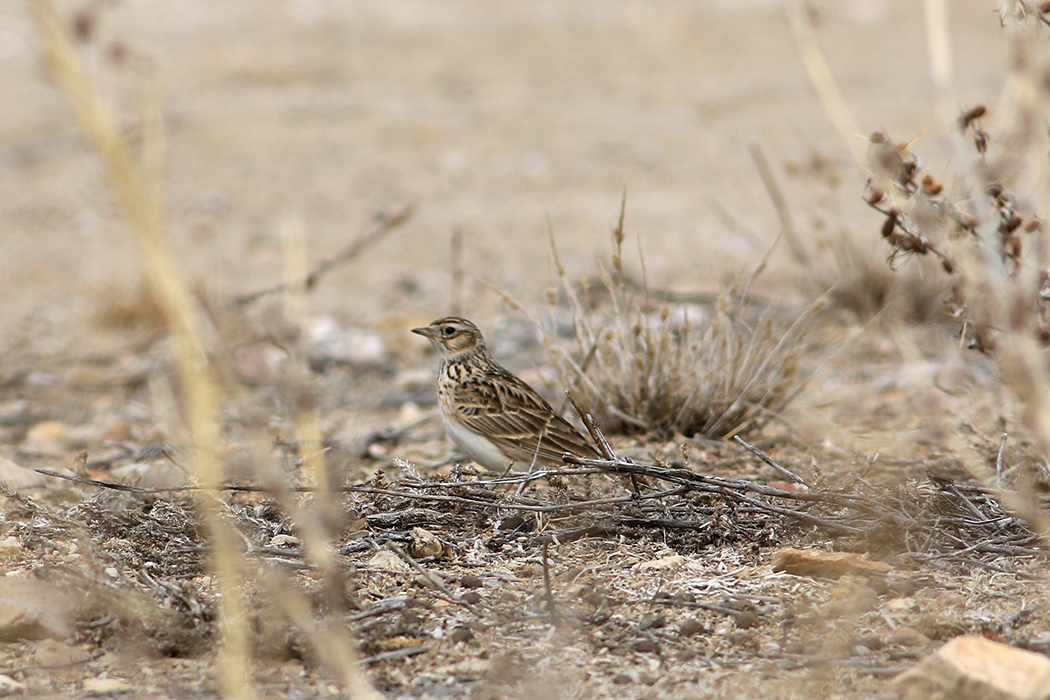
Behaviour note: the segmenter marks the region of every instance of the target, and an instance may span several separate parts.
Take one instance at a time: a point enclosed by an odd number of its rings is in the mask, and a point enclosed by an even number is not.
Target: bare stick
[[[307,291],[312,289],[319,281],[321,277],[336,267],[354,259],[363,251],[406,222],[410,217],[413,205],[407,204],[395,210],[378,214],[376,223],[370,232],[353,240],[342,250],[334,256],[317,264],[307,276],[302,286]],[[234,297],[234,303],[240,306],[248,305],[263,297],[283,292],[287,285],[280,283]]]
[[[556,604],[552,589],[549,567],[548,552],[550,539],[544,539],[542,543],[542,560],[544,580],[545,597],[552,626],[556,626],[560,623],[556,608]]]
[[[1003,454],[1006,442],[1009,434],[1005,432],[1001,434],[1001,439],[996,459],[996,483],[998,488],[1001,488],[1002,484],[1003,462]]]
[[[749,149],[758,170],[761,179],[773,204],[781,224],[781,229],[794,257],[799,264],[809,267],[812,263],[812,259],[800,240],[798,236],[785,199],[774,177],[764,153],[758,144],[752,144]]]
[[[764,453],[738,436],[733,436],[733,440],[746,449],[754,454],[767,464],[783,475],[791,479],[796,483],[808,486],[804,479],[786,468],[777,463]]]
[[[450,256],[451,260],[451,310],[453,315],[459,315],[463,304],[462,291],[464,271],[462,263],[462,232],[458,227],[452,231]]]
[[[618,459],[596,421],[591,414],[585,413],[570,392],[565,392],[586,427],[592,439],[598,447],[600,452],[605,459],[612,460]],[[637,498],[641,493],[636,474],[632,473],[628,474],[633,497]]]
[[[611,460],[616,460],[617,458],[611,447],[597,423],[591,415],[585,412],[572,394],[567,391],[566,394],[573,407],[581,419],[602,456],[606,459]]]

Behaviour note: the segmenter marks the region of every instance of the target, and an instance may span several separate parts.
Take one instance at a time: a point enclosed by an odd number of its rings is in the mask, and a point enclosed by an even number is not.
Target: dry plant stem
[[[996,482],[997,488],[1001,488],[1002,484],[1003,464],[1003,454],[1006,442],[1009,434],[1004,432],[1001,436],[1000,443],[996,458]]]
[[[996,342],[995,357],[1008,386],[1023,405],[1023,421],[1036,436],[1044,455],[1050,455],[1050,370],[1044,349],[1037,340],[1031,312],[1019,313],[1018,309],[1030,303],[1028,296],[1043,285],[1037,280],[1047,268],[1050,248],[1050,231],[1045,225],[1032,232],[1034,256],[1011,274],[999,246],[999,231],[995,226],[996,214],[982,197],[973,202],[979,221],[989,222],[980,236],[981,250],[965,269],[967,296],[982,300],[991,325],[1000,329],[1003,337]],[[999,101],[1003,110],[1015,109],[1014,148],[1023,153],[1035,153],[1034,135],[1042,128],[1042,70],[1031,54],[1031,44],[1037,40],[1035,33],[1016,26],[1011,32],[1016,54],[1012,78]],[[951,111],[952,75],[948,13],[943,0],[926,0],[927,30],[932,72],[937,89],[941,116],[949,133],[956,161],[966,162],[962,129],[956,128],[956,120]],[[1034,489],[1023,487],[1017,491],[999,490],[1001,498],[1045,538],[1050,529],[1050,518],[1039,505]],[[1050,188],[1050,173],[1044,152],[1037,157],[1021,162],[1032,164],[1035,196],[1039,197],[1038,205],[1045,209]],[[962,172],[962,178],[971,191],[987,192],[994,183],[991,168],[974,167]],[[1001,446],[994,477],[982,459],[971,459],[969,465],[987,484],[1001,487]],[[1017,175],[1024,175],[1022,165],[1016,165]]]
[[[738,436],[732,436],[735,442],[754,454],[765,463],[783,475],[788,477],[797,483],[808,486],[804,479],[786,468],[778,464],[763,452],[752,445],[748,443]]]
[[[612,448],[597,422],[591,414],[585,412],[570,392],[566,392],[567,397],[576,412],[580,417],[594,442],[598,447],[601,454],[606,460],[616,460],[617,458]],[[637,497],[641,493],[636,474],[630,473],[629,477],[632,494]]]
[[[602,431],[593,417],[588,413],[584,412],[582,408],[569,391],[565,393],[574,409],[580,417],[588,431],[592,439],[598,447],[603,457],[611,460],[615,460],[616,456]]]
[[[177,372],[185,398],[185,417],[196,449],[195,472],[202,486],[214,489],[221,484],[221,466],[217,455],[218,441],[216,384],[207,364],[204,346],[199,334],[199,311],[168,250],[160,200],[152,196],[135,167],[131,152],[112,115],[99,96],[77,57],[71,35],[53,0],[32,0],[30,5],[42,35],[46,57],[54,79],[69,98],[84,131],[98,154],[107,180],[134,229],[152,289],[175,339]],[[245,700],[253,696],[249,683],[245,604],[239,583],[243,563],[233,531],[223,518],[220,504],[212,490],[201,492],[199,501],[212,547],[211,563],[217,577],[223,634],[217,664],[223,696]]]
[[[463,252],[462,231],[457,227],[452,233],[450,247],[451,277],[451,309],[452,315],[460,316],[463,305],[462,295],[464,271],[462,256]]]
[[[318,622],[306,597],[289,585],[284,577],[263,575],[262,579],[272,600],[276,601],[281,609],[310,642],[312,650],[341,686],[356,700],[381,700],[382,696],[371,685],[362,671],[357,649],[342,630],[332,628],[333,621],[323,624]]]
[[[310,290],[319,282],[322,277],[333,269],[352,260],[369,247],[406,222],[411,217],[412,205],[407,204],[397,209],[378,213],[377,221],[370,232],[352,241],[341,251],[334,256],[319,263],[306,277],[304,282],[306,290]],[[285,284],[277,284],[234,297],[234,303],[241,306],[252,303],[261,298],[282,292],[285,288]]]
[[[781,230],[797,263],[808,269],[814,265],[811,257],[798,236],[785,199],[778,185],[762,149],[756,144],[752,144],[749,149],[760,175],[762,181],[773,204],[781,224]]]
[[[332,568],[329,530],[333,533],[339,530],[339,507],[334,498],[332,477],[322,444],[322,436],[316,402],[306,383],[310,373],[305,360],[299,352],[292,352],[292,366],[289,373],[293,378],[291,401],[295,410],[295,431],[299,452],[308,482],[317,488],[317,509],[319,518],[308,518],[312,524],[309,541],[317,543],[315,563],[326,573]],[[307,254],[304,228],[300,220],[284,220],[281,227],[284,250],[284,299],[287,319],[301,329],[308,319],[307,304]]]
[[[430,650],[430,647],[420,645],[379,653],[362,659],[358,662],[363,665],[378,663],[405,658],[424,653]]]
[[[638,464],[621,461],[586,459],[568,456],[564,459],[568,463],[604,468],[613,473],[638,474],[671,482],[697,491],[721,494],[741,503],[745,503],[757,509],[797,518],[802,521],[822,526],[836,532],[852,534],[863,534],[861,529],[808,514],[757,501],[741,494],[747,491],[794,500],[819,502],[825,499],[826,495],[788,492],[761,484],[744,480],[710,476],[696,473],[689,470]]]
[[[802,0],[791,0],[787,11],[801,58],[824,109],[836,130],[842,138],[847,149],[859,165],[864,165],[864,156],[858,137],[861,133],[835,81],[829,66],[813,35],[813,31],[806,15],[806,9]]]
[[[547,606],[551,624],[556,627],[559,623],[559,617],[557,612],[556,603],[552,588],[549,566],[548,548],[550,543],[548,538],[543,540],[542,547],[542,562],[544,583],[545,601]]]
[[[300,534],[307,560],[320,574],[323,598],[332,620],[317,620],[308,599],[289,579],[274,569],[265,573],[264,579],[272,593],[286,613],[307,636],[312,648],[344,689],[356,698],[380,698],[359,667],[357,646],[348,630],[334,624],[344,609],[344,573],[337,564],[332,540],[341,529],[342,511],[333,491],[334,482],[322,444],[322,436],[316,401],[307,383],[310,374],[302,354],[292,351],[289,374],[293,379],[289,389],[294,410],[295,433],[306,478],[317,490],[312,507],[308,509],[292,497],[281,475],[272,473],[275,497],[292,520]],[[285,218],[280,226],[283,245],[285,317],[300,329],[308,318],[307,284],[309,277],[305,230],[299,218]],[[260,435],[259,445],[265,443]]]

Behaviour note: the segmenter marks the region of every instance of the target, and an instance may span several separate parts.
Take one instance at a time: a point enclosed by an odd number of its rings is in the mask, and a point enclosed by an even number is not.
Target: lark
[[[477,326],[464,318],[451,316],[434,321],[428,326],[411,330],[429,339],[440,354],[442,360],[437,380],[438,398],[444,425],[449,436],[471,459],[489,470],[502,471],[514,463],[528,465],[530,471],[537,466],[560,465],[564,455],[599,459],[599,453],[571,424],[555,412],[551,405],[526,383],[493,360]]]

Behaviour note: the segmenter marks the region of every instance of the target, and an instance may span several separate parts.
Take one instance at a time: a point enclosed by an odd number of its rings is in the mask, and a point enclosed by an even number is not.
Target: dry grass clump
[[[830,247],[830,261],[826,273],[817,275],[820,292],[827,289],[831,308],[844,310],[861,321],[867,321],[882,313],[893,320],[913,324],[926,323],[948,318],[945,303],[950,296],[950,287],[941,276],[927,269],[921,260],[911,261],[907,266],[897,268],[887,265],[884,257],[865,247],[863,243],[844,235],[840,243]]]
[[[879,317],[890,323],[922,324],[947,318],[944,301],[950,296],[950,285],[938,274],[915,260],[912,264],[887,266],[880,250],[868,240],[840,228],[836,232],[823,225],[814,225],[805,232],[798,230],[787,201],[763,152],[757,145],[751,149],[760,177],[780,218],[782,238],[797,269],[797,284],[806,295],[826,295],[829,311],[843,312],[864,323]],[[826,167],[824,157],[816,152],[810,157],[815,165],[809,170],[826,175],[822,183],[833,190],[838,184],[838,173]],[[798,176],[802,174],[799,168],[786,164],[787,173]]]
[[[247,700],[255,695],[251,678],[250,600],[247,596],[256,582],[266,587],[279,609],[302,633],[319,660],[347,694],[357,698],[379,698],[357,663],[356,646],[345,628],[327,624],[292,579],[275,569],[257,577],[241,546],[242,539],[219,488],[227,473],[219,419],[221,408],[230,398],[221,368],[209,360],[217,357],[205,307],[192,290],[169,246],[162,191],[164,156],[163,120],[152,61],[144,56],[134,62],[145,85],[141,98],[142,140],[133,143],[120,127],[117,114],[95,86],[81,56],[83,45],[94,41],[92,15],[82,14],[70,25],[53,0],[34,0],[30,5],[36,19],[50,76],[70,101],[85,136],[97,152],[104,177],[131,226],[142,260],[145,281],[172,337],[172,361],[177,375],[177,414],[191,445],[187,461],[200,488],[192,492],[206,546],[205,562],[213,585],[216,626],[215,664],[221,696]],[[306,558],[333,592],[341,579],[325,519],[332,511],[328,476],[314,399],[305,388],[292,401],[297,411],[295,431],[304,467],[319,485],[319,494],[308,510],[282,492],[283,483],[273,487],[283,508],[296,521]],[[331,265],[354,255],[359,247],[348,248],[339,259],[313,274],[307,270],[301,232],[294,226],[285,226],[286,283],[278,288],[286,293],[288,307],[302,316],[304,291]],[[333,593],[324,614],[341,609],[342,603]],[[156,597],[164,597],[166,588],[146,585]],[[392,225],[388,222],[373,239]]]
[[[964,324],[964,338],[971,347],[990,356],[997,363],[1005,387],[1013,393],[1020,406],[1020,421],[1036,437],[1043,455],[1050,454],[1050,232],[1044,223],[1050,179],[1045,155],[1048,146],[1045,124],[1049,96],[1046,55],[1036,47],[1042,46],[1039,24],[1046,24],[1050,7],[1003,2],[999,18],[1012,43],[1011,71],[998,100],[959,111],[950,101],[951,67],[946,13],[935,16],[930,28],[933,60],[942,116],[951,136],[952,163],[943,181],[922,167],[911,142],[897,142],[880,130],[869,136],[868,159],[871,174],[864,197],[867,204],[884,216],[879,235],[891,249],[890,261],[911,257],[926,258],[952,286],[952,311]],[[1013,492],[1003,492],[1008,506],[1028,521],[1036,532],[1048,531],[1046,511],[1034,496],[1034,481],[1029,474]],[[973,460],[969,465],[989,483],[1000,483],[999,475]]]
[[[553,342],[559,377],[586,410],[595,414],[605,429],[622,433],[643,432],[720,438],[758,428],[775,416],[796,394],[801,328],[799,321],[786,328],[778,320],[775,308],[761,309],[746,290],[762,266],[746,282],[719,296],[709,309],[653,302],[645,285],[633,285],[625,275],[622,262],[623,210],[614,233],[613,271],[602,270],[602,283],[609,302],[595,307],[583,304],[580,297],[588,293],[569,284],[555,252],[558,274],[571,307],[575,353]]]

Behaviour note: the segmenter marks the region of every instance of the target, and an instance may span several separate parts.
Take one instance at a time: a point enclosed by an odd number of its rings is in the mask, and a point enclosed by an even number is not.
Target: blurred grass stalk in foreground
[[[105,178],[131,225],[144,263],[144,275],[158,303],[175,342],[175,360],[183,404],[181,413],[193,446],[193,468],[201,489],[195,491],[211,546],[210,569],[216,575],[221,632],[217,661],[222,696],[244,700],[254,696],[250,681],[248,611],[243,584],[247,576],[247,563],[239,547],[239,536],[222,514],[225,507],[218,494],[223,481],[217,413],[220,401],[220,383],[211,366],[201,332],[202,313],[169,250],[162,202],[163,136],[156,85],[151,83],[145,95],[141,170],[136,166],[131,147],[80,62],[70,29],[52,0],[29,0],[41,34],[47,67],[56,84],[68,97],[82,129],[99,156]],[[288,584],[267,589],[282,589],[281,607],[310,639],[322,660],[354,698],[377,698],[377,694],[356,664],[356,651],[345,632],[317,627],[306,598]],[[317,549],[325,549],[323,538],[314,538],[315,547],[307,547],[321,562],[322,572],[334,568],[330,556],[319,555]],[[319,440],[307,421],[308,442],[315,445]]]
[[[965,234],[953,229],[943,206],[937,209],[936,226],[911,225],[921,218],[913,210],[926,204],[925,194],[902,191],[870,160],[858,159],[882,197],[891,219],[883,228],[883,238],[896,241],[897,221],[910,220],[911,247],[895,248],[892,261],[902,249],[907,255],[945,252],[943,270],[953,284],[954,301],[977,336],[977,346],[991,356],[1002,372],[1003,384],[1020,402],[1022,422],[1038,442],[1045,460],[1050,456],[1050,357],[1039,337],[1040,306],[1050,259],[1050,228],[1044,224],[1050,211],[1050,164],[1046,157],[1047,57],[1040,25],[1046,18],[1027,4],[1003,0],[998,17],[1012,49],[1011,63],[1002,91],[989,111],[996,112],[998,157],[985,156],[985,143],[978,144],[976,157],[964,138],[967,112],[955,97],[948,5],[944,0],[924,0],[930,73],[937,110],[955,171],[949,194],[973,220]],[[801,1],[793,0],[789,11],[801,55],[828,116],[856,159],[860,133],[813,38]],[[997,489],[1006,504],[1046,538],[1050,532],[1050,519],[1040,506],[1033,484],[1021,482],[1016,490],[1004,490],[989,465],[988,455],[980,454],[960,436],[949,446],[988,487]],[[1005,254],[1000,216],[989,199],[1008,188],[1020,196],[1042,221],[1030,231],[1024,257]],[[918,162],[908,154],[911,145],[880,141],[880,132],[872,136],[872,150],[895,146],[897,158],[912,158],[919,174]],[[983,341],[983,331],[995,340]]]
[[[175,362],[184,401],[184,415],[194,447],[193,467],[202,488],[197,493],[211,544],[211,567],[217,576],[222,634],[219,660],[220,680],[223,696],[245,700],[252,696],[248,681],[247,615],[239,581],[243,569],[232,528],[223,519],[217,494],[222,478],[218,455],[217,386],[209,368],[200,334],[200,312],[168,249],[163,214],[157,184],[150,187],[143,183],[133,161],[131,150],[116,123],[114,115],[103,102],[79,60],[70,33],[53,0],[32,0],[30,4],[42,36],[47,66],[53,79],[70,100],[81,127],[100,158],[105,178],[131,224],[145,266],[145,276],[171,330],[176,345]],[[162,133],[153,116],[154,125],[146,130],[146,153],[160,154]]]

